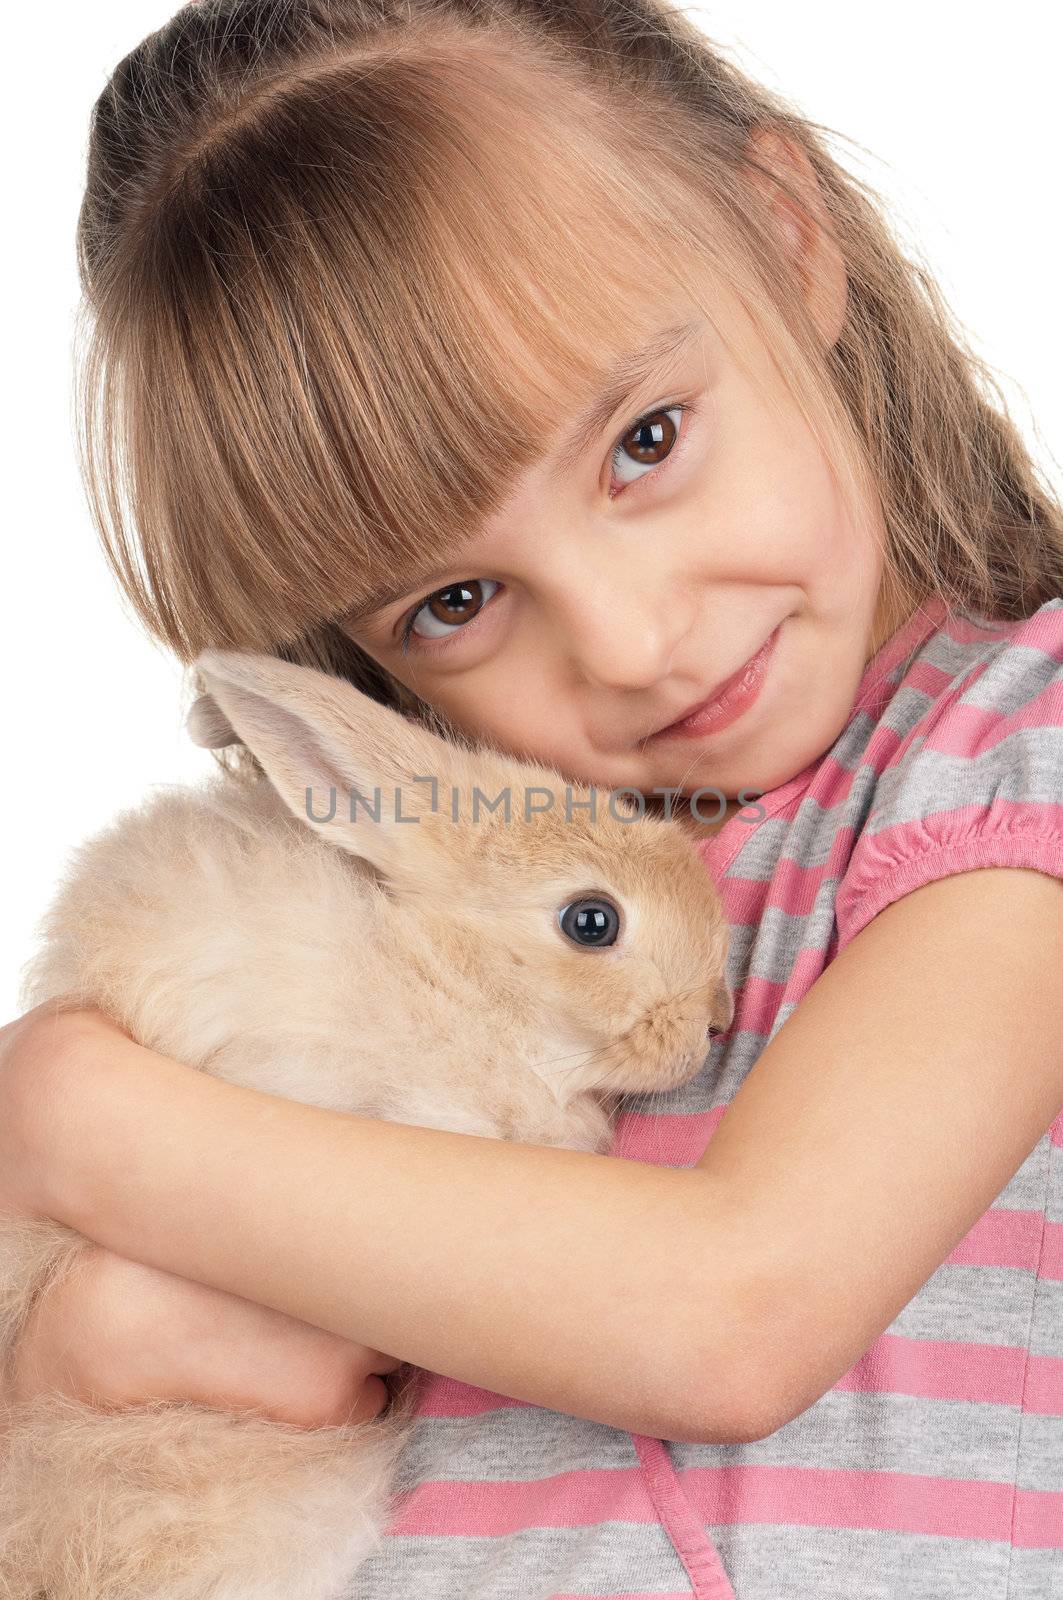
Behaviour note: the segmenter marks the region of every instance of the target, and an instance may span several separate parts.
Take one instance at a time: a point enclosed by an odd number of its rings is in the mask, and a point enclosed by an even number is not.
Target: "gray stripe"
[[[1063,1358],[1063,1281],[1041,1278],[1037,1282],[1033,1324],[1030,1333],[1029,1348],[1032,1355]]]
[[[1022,1418],[1022,1449],[1017,1478],[1018,1486],[1023,1489],[1044,1492],[1063,1493],[1063,1417],[1027,1412]],[[1063,1564],[1063,1549],[1058,1557]],[[1059,1542],[1063,1545],[1063,1531]]]
[[[559,1593],[618,1596],[641,1590],[685,1594],[690,1582],[662,1525],[614,1523],[571,1529],[532,1529],[495,1537],[389,1536],[382,1550],[361,1568],[338,1600],[374,1600],[385,1593],[406,1600],[551,1600]]]
[[[1063,729],[1030,728],[1016,729],[973,758],[921,748],[918,759],[907,770],[887,771],[881,778],[874,808],[862,837],[873,836],[888,827],[924,820],[937,813],[961,806],[1023,800],[1038,803],[1059,803],[1063,798]]]
[[[942,1600],[952,1596],[959,1600],[1004,1600],[1010,1549],[1005,1543],[915,1534],[768,1524],[708,1527],[740,1600]],[[1024,1589],[1012,1590],[1012,1600],[1031,1600]]]
[[[469,1482],[531,1481],[567,1472],[638,1469],[638,1458],[628,1432],[542,1408],[505,1406],[475,1417],[421,1417],[417,1422],[399,1463],[401,1486],[442,1477]]]
[[[1049,1191],[1046,1206],[1046,1219],[1053,1223],[1063,1223],[1063,1146],[1055,1145],[1051,1146]]]
[[[765,1439],[742,1445],[670,1443],[668,1448],[679,1470],[730,1466],[815,1467],[841,1471],[864,1471],[869,1469],[868,1437],[876,1439],[873,1470],[1009,1484],[1013,1481],[1021,1417],[1020,1405],[1004,1405],[832,1388],[801,1415]]]
[[[1002,1190],[993,1205],[1008,1209],[1045,1211],[1046,1197],[1050,1191],[1050,1175],[1054,1158],[1050,1134],[1046,1131],[1019,1168]],[[1063,1152],[1056,1151],[1056,1158]]]
[[[952,1265],[946,1263],[940,1266],[889,1326],[888,1332],[905,1337],[1003,1345],[1026,1349],[1037,1279],[1031,1268]]]
[[[1004,1600],[1063,1600],[1063,1557],[1058,1550],[1016,1548],[1013,1553],[1010,1574],[1010,1583]]]

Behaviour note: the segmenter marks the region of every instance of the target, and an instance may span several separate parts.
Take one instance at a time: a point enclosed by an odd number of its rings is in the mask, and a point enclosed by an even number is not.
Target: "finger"
[[[325,1418],[320,1420],[332,1425],[348,1426],[354,1423],[371,1420],[380,1414],[390,1402],[391,1396],[385,1381],[379,1376],[370,1376],[361,1383],[355,1404],[338,1406]]]
[[[400,1359],[380,1355],[378,1359],[374,1360],[369,1370],[373,1373],[382,1375],[392,1373],[404,1364]]]

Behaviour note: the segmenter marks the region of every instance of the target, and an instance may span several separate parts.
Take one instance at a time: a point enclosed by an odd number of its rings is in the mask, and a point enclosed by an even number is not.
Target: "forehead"
[[[556,481],[575,468],[584,454],[592,448],[623,406],[657,380],[663,383],[677,367],[706,360],[711,326],[702,310],[678,319],[673,316],[612,358],[584,401],[577,406],[559,398],[556,410],[557,429],[543,444],[542,456],[535,464],[536,474]],[[390,581],[383,581],[371,601],[347,614],[343,620],[347,627],[355,627],[372,613],[402,598],[412,588],[425,588],[442,575],[447,562],[427,561],[418,570],[409,569]],[[473,557],[478,549],[486,550],[499,526],[504,526],[507,506],[501,503],[482,528],[475,531],[448,555]]]
[[[505,107],[508,121],[463,130],[476,161],[447,166],[445,214],[462,216],[462,230],[425,238],[396,274],[393,253],[381,268],[370,306],[387,319],[387,339],[371,324],[361,336],[356,373],[337,376],[337,395],[356,383],[361,391],[345,415],[372,419],[357,448],[358,494],[373,516],[335,551],[336,622],[350,633],[399,599],[437,586],[437,577],[513,522],[514,497],[561,479],[633,391],[686,361],[722,356],[731,312],[714,252],[708,205],[661,167],[651,183],[625,177],[607,127],[597,127],[564,97],[555,97],[545,117],[542,103]]]

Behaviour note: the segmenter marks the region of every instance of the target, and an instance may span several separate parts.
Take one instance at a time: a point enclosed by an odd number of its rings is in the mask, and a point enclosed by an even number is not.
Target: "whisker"
[[[546,1059],[541,1065],[551,1065],[555,1062],[570,1060],[575,1057],[581,1060],[589,1059],[607,1049],[611,1046],[607,1043],[602,1045],[592,1047],[579,1051],[571,1052]]]
[[[551,1081],[563,1078],[585,1066],[612,1048],[611,1044],[605,1044],[580,1053],[574,1064],[564,1069],[559,1073],[550,1074]],[[553,1058],[543,1065],[551,1065],[553,1061],[563,1061],[571,1058],[564,1056]]]
[[[598,1056],[614,1048],[619,1041],[607,1041],[601,1045],[558,1055],[547,1059],[540,1064],[539,1071],[560,1062],[573,1061],[575,1064],[556,1076],[561,1076],[577,1070]],[[678,1004],[694,995],[702,993],[702,985],[695,984],[668,997],[668,1004]],[[666,1091],[651,1091],[655,1093],[662,1093]]]

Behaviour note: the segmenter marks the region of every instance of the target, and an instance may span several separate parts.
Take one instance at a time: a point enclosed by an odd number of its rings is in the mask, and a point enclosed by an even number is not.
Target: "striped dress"
[[[845,1375],[802,1414],[763,1440],[729,1445],[659,1441],[510,1399],[442,1377],[430,1377],[400,1469],[398,1508],[378,1552],[353,1576],[346,1600],[869,1600],[1063,1600],[1063,1114],[959,1245]],[[806,769],[737,813],[699,847],[733,928],[728,974],[736,996],[736,1017],[695,1080],[667,1095],[628,1096],[617,1124],[612,1154],[678,1168],[696,1163],[752,1064],[827,964],[885,906],[926,882],[983,866],[1025,867],[1063,878],[1063,598],[1014,623],[948,610],[938,597],[923,604],[866,665],[848,723],[829,750]]]

